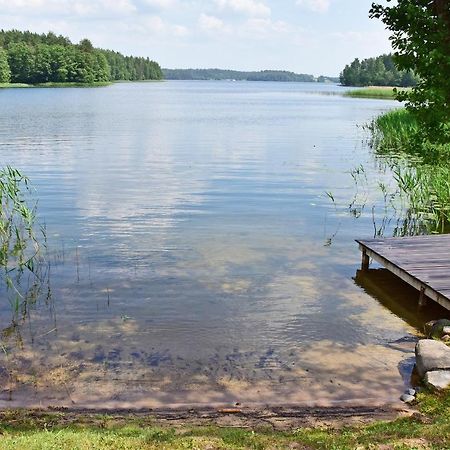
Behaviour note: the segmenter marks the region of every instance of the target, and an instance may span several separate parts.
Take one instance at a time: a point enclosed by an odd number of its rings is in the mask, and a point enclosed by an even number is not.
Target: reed
[[[25,313],[28,302],[36,299],[43,273],[41,262],[41,242],[45,242],[46,237],[45,228],[40,227],[40,232],[36,234],[36,204],[30,204],[31,189],[28,178],[21,174],[17,169],[8,166],[0,170],[0,279],[3,283],[13,312],[13,323],[17,322],[20,312]],[[25,273],[32,275],[30,284],[24,290],[21,281]]]
[[[418,122],[410,112],[404,109],[398,109],[386,113],[375,119],[369,126],[372,134],[371,144],[377,154],[386,156],[398,186],[400,194],[406,201],[407,207],[405,219],[418,225],[413,229],[417,232],[445,232],[450,225],[450,144],[432,144],[424,139],[421,134]]]
[[[404,91],[408,89],[402,88],[386,87],[370,86],[370,87],[351,90],[345,92],[344,96],[348,97],[359,98],[371,98],[375,99],[396,100],[396,91]]]

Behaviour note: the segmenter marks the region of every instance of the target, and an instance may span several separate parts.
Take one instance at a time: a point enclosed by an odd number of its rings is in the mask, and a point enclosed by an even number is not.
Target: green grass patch
[[[112,82],[100,82],[88,83],[66,82],[57,82],[59,83],[51,82],[46,83],[35,84],[13,83],[0,83],[0,88],[70,88],[77,87],[82,88],[97,87],[108,86],[112,84]]]
[[[32,85],[21,83],[0,83],[0,88],[28,88],[32,87]]]
[[[387,448],[392,449],[439,449],[450,448],[450,392],[437,395],[423,393],[418,395],[418,412],[411,417],[402,418],[389,422],[377,422],[365,426],[303,428],[287,431],[275,431],[271,429],[225,428],[217,426],[195,426],[188,424],[175,427],[161,425],[155,426],[156,419],[149,417],[137,417],[93,416],[79,415],[76,420],[63,413],[34,414],[29,411],[19,411],[3,412],[0,421],[0,450],[27,449],[72,449],[168,449],[172,450],[191,449],[253,449],[257,450],[272,449],[323,449],[338,450]]]
[[[345,92],[344,96],[356,98],[370,98],[377,99],[394,100],[396,97],[396,95],[393,87],[368,87],[366,88],[356,89]],[[396,88],[400,91],[407,90],[404,88]]]
[[[417,142],[416,138],[419,131],[419,126],[414,116],[405,108],[393,110],[377,117],[370,126],[372,134],[372,145],[377,152],[390,153],[405,153],[409,154],[416,153],[419,149],[416,145]]]
[[[77,87],[81,88],[98,87],[108,86],[112,84],[112,82],[100,82],[88,83],[66,82],[49,82],[47,83],[43,83],[34,85],[34,87],[55,88],[64,88]]]

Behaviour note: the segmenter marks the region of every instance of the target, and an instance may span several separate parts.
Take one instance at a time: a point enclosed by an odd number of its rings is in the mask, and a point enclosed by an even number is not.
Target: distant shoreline
[[[339,77],[326,76],[322,75],[318,77],[310,74],[302,74],[281,70],[242,71],[212,68],[208,69],[171,69],[163,68],[162,70],[165,80],[206,81],[214,80],[243,81],[264,81],[287,82],[302,82],[339,83]]]

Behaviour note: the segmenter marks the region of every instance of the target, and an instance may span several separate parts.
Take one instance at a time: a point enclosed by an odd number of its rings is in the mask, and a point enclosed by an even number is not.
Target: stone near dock
[[[428,371],[445,370],[450,370],[450,348],[442,342],[431,339],[425,339],[419,341],[416,345],[415,351],[416,357],[416,366],[418,374],[422,379]]]
[[[427,337],[430,337],[430,334],[432,329],[434,325],[437,321],[438,320],[433,320],[426,323],[425,322],[424,328],[424,332]]]
[[[405,393],[399,399],[405,403],[409,404],[414,402],[415,401],[415,397],[414,395],[410,395]]]
[[[440,319],[440,320],[428,322],[425,326],[427,336],[430,338],[441,338],[443,335],[448,334],[447,330],[450,330],[450,320],[446,319]]]
[[[431,387],[437,390],[441,390],[446,389],[450,387],[450,370],[438,370],[434,371],[428,371],[425,376],[425,383]]]

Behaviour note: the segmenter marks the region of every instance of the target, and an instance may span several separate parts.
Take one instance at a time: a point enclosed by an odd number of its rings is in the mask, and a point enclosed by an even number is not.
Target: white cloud
[[[240,34],[248,37],[257,38],[265,37],[270,34],[277,33],[275,34],[292,32],[296,31],[287,23],[283,21],[273,21],[268,18],[252,18],[247,21],[241,29],[241,33]]]
[[[172,33],[173,35],[177,37],[185,37],[189,35],[190,33],[189,29],[187,27],[180,25],[174,25],[171,27]]]
[[[236,13],[248,15],[254,17],[267,17],[271,15],[271,9],[264,3],[260,1],[254,0],[215,0],[218,7],[222,10],[228,10],[232,11]]]
[[[175,5],[176,1],[177,0],[142,0],[146,5],[151,6],[155,8],[162,8],[160,9],[169,8]]]
[[[210,32],[229,32],[230,28],[220,19],[214,16],[211,16],[203,13],[199,16],[198,23],[200,28],[205,31]]]
[[[143,4],[152,8],[158,9],[161,10],[170,8],[174,7],[177,3],[177,0],[140,0],[142,4]]]
[[[331,0],[297,0],[297,5],[298,5],[305,8],[315,12],[324,13],[328,11],[331,3]]]
[[[10,14],[31,15],[40,14],[44,15],[73,16],[93,17],[117,15],[122,15],[136,12],[136,7],[131,0],[78,0],[74,1],[68,0],[0,0],[0,14]]]

